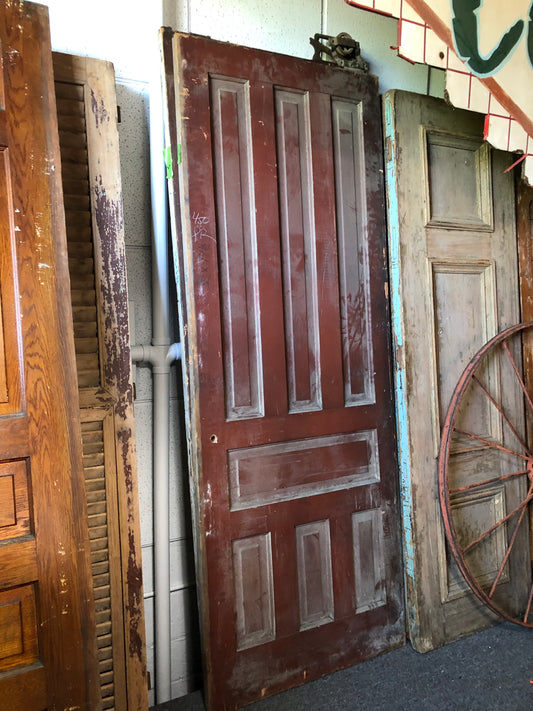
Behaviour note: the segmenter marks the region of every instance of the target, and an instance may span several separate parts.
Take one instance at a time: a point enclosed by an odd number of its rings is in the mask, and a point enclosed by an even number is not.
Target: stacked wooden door
[[[81,457],[81,439],[66,245],[50,41],[46,8],[20,1],[0,2],[0,458],[0,707],[15,711],[51,709],[98,709],[99,702],[92,588],[90,577],[88,531]]]
[[[404,643],[393,406],[391,390],[380,107],[375,77],[168,31],[163,36],[173,177],[171,184],[183,338],[186,357],[184,364],[198,575],[209,709],[229,709],[350,664]]]
[[[140,711],[148,708],[148,684],[147,680],[138,496],[125,255],[114,69],[109,62],[56,53],[53,58],[62,172],[77,371],[79,392],[85,481],[96,614],[99,675],[103,708],[119,711]]]
[[[441,100],[400,92],[385,94],[384,111],[393,324],[404,540],[404,561],[407,585],[407,616],[410,640],[422,652],[490,624],[495,618],[474,598],[461,577],[445,541],[438,502],[437,461],[441,429],[452,392],[462,372],[477,350],[496,333],[520,321],[514,186],[514,176],[505,170],[514,162],[512,156],[492,150],[483,139],[483,116],[450,108]],[[458,493],[453,503],[469,530],[469,541],[502,518],[520,502],[520,482],[512,481]],[[467,428],[487,441],[506,441],[510,436],[499,414],[484,393],[470,395]],[[501,393],[507,412],[516,413],[518,429],[523,428],[522,398],[518,384],[494,362],[486,373],[486,385],[492,393]],[[501,552],[507,550],[510,533],[503,525],[489,540],[473,563],[480,578],[493,579],[500,566]],[[458,444],[453,454],[454,486],[461,487],[466,476],[480,468],[481,447],[470,440]],[[500,594],[511,596],[525,580],[523,562],[527,553],[523,543],[514,547],[508,574],[502,577]],[[498,463],[489,464],[486,452],[483,466],[497,473]]]

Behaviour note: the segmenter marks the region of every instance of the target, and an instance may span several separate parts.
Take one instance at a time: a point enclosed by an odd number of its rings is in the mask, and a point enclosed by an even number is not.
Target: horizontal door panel
[[[0,673],[0,680],[5,698],[9,699],[9,705],[10,711],[26,711],[29,709],[45,709],[47,704],[46,697],[46,680],[44,667],[38,662],[26,668]]]
[[[336,435],[283,443],[262,445],[228,452],[228,460],[231,506],[232,510],[262,506],[286,500],[379,482],[380,473],[376,430],[371,430],[343,435]]]
[[[0,589],[23,584],[38,579],[37,566],[37,556],[36,543],[34,537],[29,537],[28,539],[9,543],[0,546]]]

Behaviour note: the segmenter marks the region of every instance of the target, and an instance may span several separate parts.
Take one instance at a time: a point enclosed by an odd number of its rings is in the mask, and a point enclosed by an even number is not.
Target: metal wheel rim
[[[496,614],[507,620],[525,627],[533,627],[533,621],[527,621],[527,617],[533,615],[533,583],[531,587],[529,602],[525,620],[520,619],[516,616],[510,614],[494,602],[479,584],[465,561],[462,549],[458,541],[453,520],[449,495],[448,466],[452,436],[455,426],[455,422],[462,399],[476,372],[483,360],[491,350],[517,333],[533,327],[533,321],[522,323],[509,327],[488,341],[475,355],[466,367],[453,392],[447,412],[442,432],[438,459],[439,495],[441,511],[447,540],[455,560],[462,574],[470,588],[480,601]],[[533,487],[533,478],[529,476]]]

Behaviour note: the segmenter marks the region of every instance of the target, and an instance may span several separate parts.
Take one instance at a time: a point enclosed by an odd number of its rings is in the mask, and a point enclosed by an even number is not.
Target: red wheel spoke
[[[510,361],[512,367],[519,382],[527,402],[531,411],[533,412],[533,403],[525,385],[512,355],[506,342],[503,340],[502,345]]]
[[[530,460],[528,456],[505,447],[504,446],[491,441],[468,432],[457,429],[454,429],[455,432],[459,434],[481,443],[488,447],[499,450],[518,457],[526,461]]]
[[[454,494],[472,489],[500,481],[527,474],[527,469],[499,476],[463,486],[449,489],[449,494]]]
[[[533,500],[533,494],[530,489],[527,496],[524,501],[523,501],[509,513],[499,521],[465,547],[462,550],[462,554],[466,553],[483,540],[495,530],[508,520],[519,511],[522,510],[522,515],[525,510],[525,508],[530,501]]]
[[[495,589],[501,577],[504,568],[508,560],[516,539],[520,525],[526,512],[526,506],[524,505],[521,512],[508,547],[490,591],[489,596],[490,598],[494,593]],[[527,499],[533,498],[533,481],[529,488],[528,495],[524,503],[527,503]]]
[[[502,406],[498,403],[496,401],[486,388],[477,377],[476,375],[472,375],[472,380],[477,384],[500,414],[515,437],[527,453],[530,454],[530,451],[523,439],[514,426],[510,421],[504,411]]]
[[[461,375],[453,392],[443,425],[438,463],[439,495],[445,532],[453,555],[466,581],[479,600],[493,612],[510,621],[533,629],[533,553],[530,529],[533,524],[533,436],[531,429],[533,425],[533,360],[528,361],[533,343],[533,321],[513,325],[488,340],[473,356]],[[486,411],[489,422],[497,424],[501,432],[495,436],[482,425],[481,411]],[[475,511],[481,497],[488,508],[482,520]],[[497,366],[502,380],[498,387],[489,375]],[[490,501],[493,494],[497,496],[499,503]],[[495,513],[501,507],[503,513]]]
[[[532,583],[528,599],[528,603],[526,609],[523,620],[524,623],[527,623],[533,600],[533,585]]]

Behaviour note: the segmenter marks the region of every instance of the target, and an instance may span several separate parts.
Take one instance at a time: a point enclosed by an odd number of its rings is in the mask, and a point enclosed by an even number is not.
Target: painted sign
[[[515,52],[521,39],[525,35],[526,23],[522,18],[516,20],[512,26],[504,32],[500,40],[488,54],[483,54],[481,50],[482,42],[482,29],[486,25],[482,25],[479,12],[483,5],[483,0],[452,0],[452,33],[456,51],[458,55],[475,75],[479,77],[491,76],[500,70],[507,62]],[[533,2],[529,9],[527,25],[527,55],[531,66],[533,63],[533,49],[532,22]],[[501,3],[492,2],[492,6],[501,14]],[[495,17],[492,26],[502,26]]]
[[[397,54],[408,60],[446,69],[446,90],[451,103],[457,107],[468,109],[486,114],[485,138],[497,148],[521,154],[524,162],[524,175],[533,185],[533,92],[528,91],[533,74],[533,0],[508,0],[504,4],[499,0],[408,0],[409,4],[404,0],[345,0],[349,4],[399,18]]]

